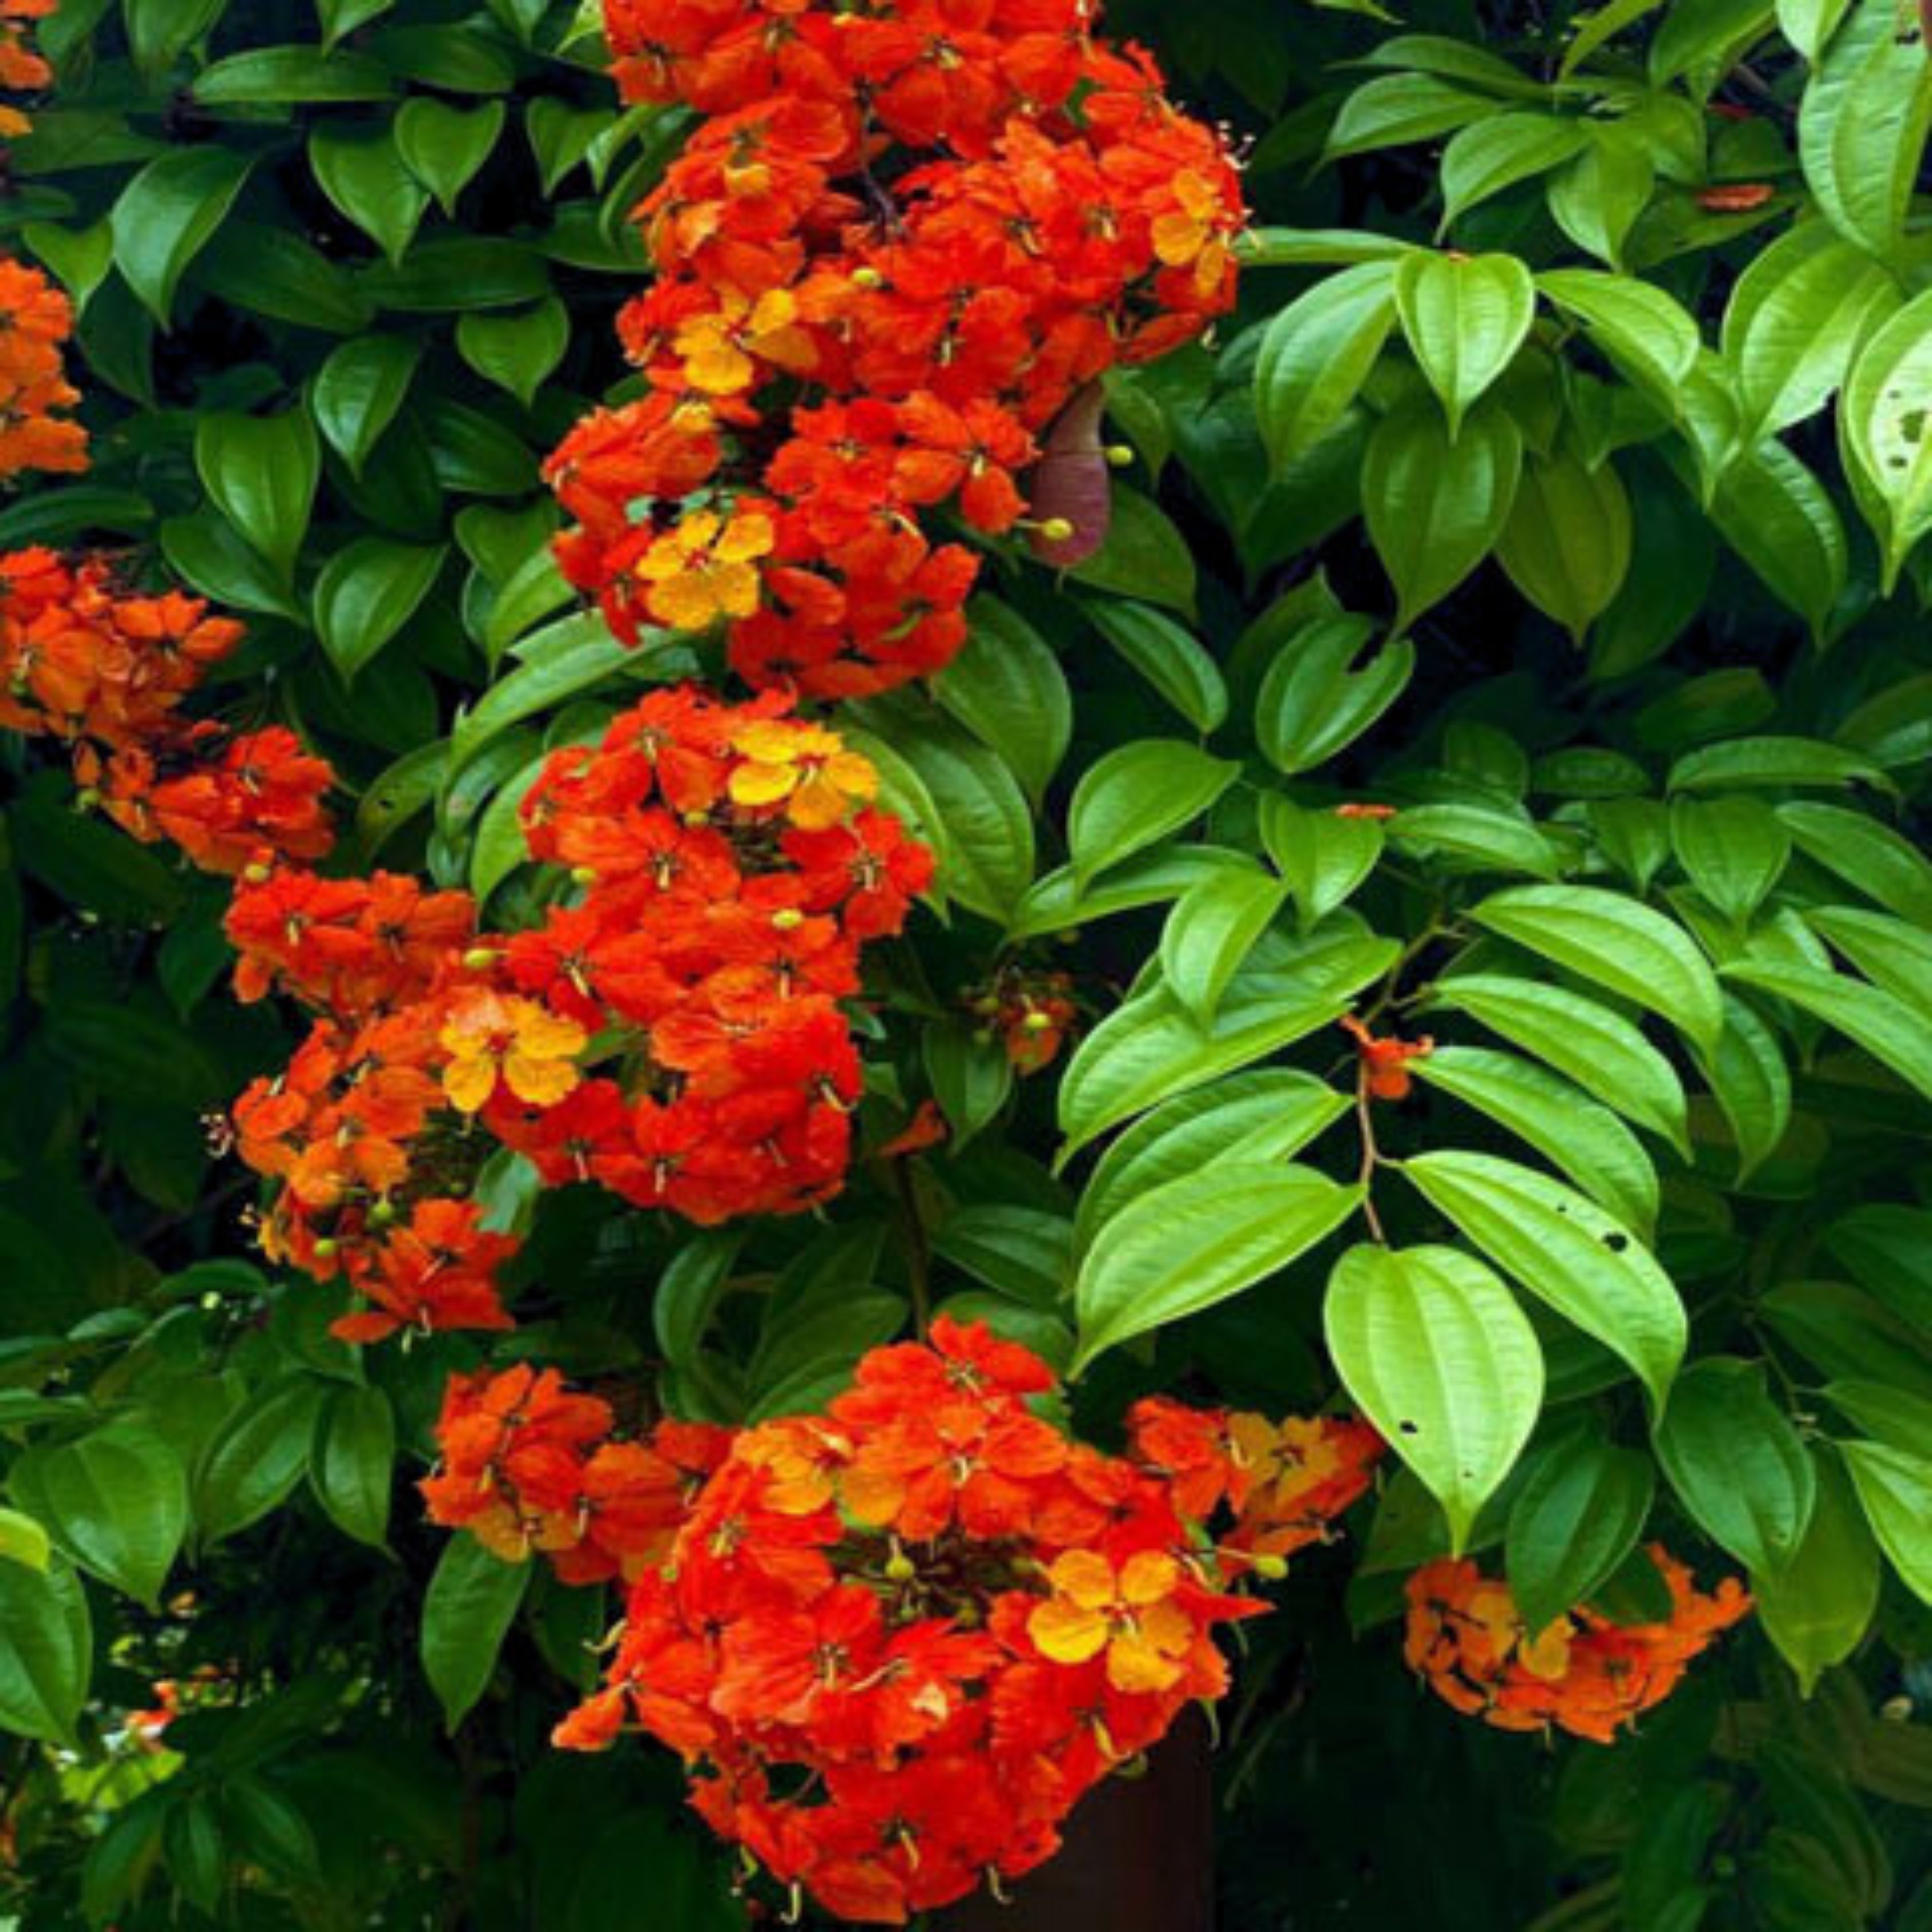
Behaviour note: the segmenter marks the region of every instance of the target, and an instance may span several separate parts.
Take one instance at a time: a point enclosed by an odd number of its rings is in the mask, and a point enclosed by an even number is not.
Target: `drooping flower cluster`
[[[1279,1535],[1292,1547],[1315,1539],[1366,1484],[1373,1434],[1350,1422],[1270,1424],[1155,1400],[1135,1412],[1130,1454],[1113,1457],[1071,1439],[1035,1410],[1055,1378],[1026,1348],[941,1317],[930,1340],[875,1349],[824,1414],[770,1421],[736,1433],[663,1424],[642,1443],[610,1443],[608,1406],[524,1369],[458,1384],[443,1414],[443,1468],[424,1486],[436,1520],[470,1528],[502,1556],[546,1552],[567,1577],[627,1576],[629,1598],[604,1686],[559,1727],[560,1744],[597,1749],[633,1725],[678,1750],[693,1771],[697,1808],[770,1875],[850,1923],[898,1924],[1050,1857],[1069,1810],[1098,1781],[1158,1742],[1189,1700],[1221,1696],[1228,1677],[1214,1631],[1261,1608],[1239,1586],[1282,1566],[1253,1552]],[[1240,1513],[1241,1534],[1217,1545],[1207,1523],[1226,1509]]]
[[[836,1192],[845,1171],[861,1075],[844,1001],[859,992],[863,944],[897,932],[932,872],[932,854],[874,803],[877,775],[833,733],[795,718],[778,694],[734,707],[686,686],[652,693],[612,724],[599,744],[554,754],[524,801],[524,825],[532,857],[565,869],[567,887],[532,930],[482,936],[467,895],[425,892],[406,878],[334,881],[284,871],[244,882],[227,921],[244,998],[279,988],[308,1002],[321,1016],[285,1073],[251,1087],[234,1111],[242,1157],[281,1184],[264,1227],[268,1250],[326,1278],[340,1272],[374,1306],[338,1325],[352,1340],[374,1340],[395,1328],[505,1326],[490,1277],[515,1244],[485,1228],[467,1190],[485,1154],[506,1146],[526,1156],[546,1186],[596,1182],[640,1207],[668,1208],[696,1221],[806,1209]]]
[[[8,258],[0,258],[0,478],[29,471],[74,474],[88,467],[86,430],[64,415],[80,399],[65,374],[62,349],[72,329],[72,308],[66,296],[38,270]],[[0,77],[10,62],[23,57],[4,13],[0,13]],[[14,111],[0,104],[0,118]]]
[[[1648,1551],[1669,1588],[1673,1610],[1666,1622],[1623,1626],[1581,1607],[1535,1632],[1526,1627],[1506,1583],[1485,1577],[1471,1560],[1439,1560],[1413,1574],[1408,1584],[1407,1660],[1454,1708],[1506,1730],[1537,1731],[1556,1727],[1605,1744],[1674,1691],[1690,1663],[1723,1631],[1748,1614],[1751,1600],[1738,1579],[1726,1578],[1712,1594],[1697,1591],[1688,1568],[1656,1545]]]
[[[1000,970],[986,986],[968,997],[968,1008],[983,1030],[999,1041],[1012,1066],[1023,1076],[1041,1071],[1056,1058],[1079,1017],[1070,975],[1058,970],[1041,971],[1012,965]]]
[[[266,857],[315,858],[329,848],[332,831],[322,800],[334,780],[328,764],[304,753],[292,734],[280,728],[234,735],[213,720],[188,718],[180,708],[210,667],[232,652],[242,633],[235,620],[209,616],[204,602],[175,592],[148,596],[121,587],[104,561],[70,562],[46,550],[34,549],[0,556],[0,725],[29,735],[50,735],[71,746],[76,775],[90,799],[142,842],[170,839],[202,869],[231,874]]]
[[[1092,0],[607,0],[606,30],[627,99],[689,104],[707,117],[638,213],[658,273],[620,322],[626,349],[649,385],[642,398],[586,418],[555,452],[548,473],[574,526],[559,544],[562,568],[627,639],[649,624],[693,632],[727,625],[732,664],[749,682],[832,698],[862,694],[940,669],[961,646],[978,557],[964,542],[935,542],[926,522],[940,506],[982,539],[1027,526],[1024,477],[1049,444],[1073,400],[1115,363],[1149,359],[1196,335],[1234,299],[1233,238],[1244,219],[1238,182],[1222,140],[1171,104],[1150,56],[1096,43]],[[1050,561],[1076,532],[1052,515],[1030,526]]]

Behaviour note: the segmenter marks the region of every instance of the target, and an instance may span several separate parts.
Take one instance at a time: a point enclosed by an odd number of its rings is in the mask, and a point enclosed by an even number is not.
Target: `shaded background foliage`
[[[964,1307],[1062,1355],[1083,1162],[1057,1176],[1051,1076],[1016,1082],[962,998],[1013,955],[1068,966],[1092,1018],[1113,1009],[1160,944],[1166,909],[1216,868],[1191,810],[1143,840],[1116,818],[1075,837],[1059,871],[1074,778],[1120,747],[1205,736],[1245,781],[1216,803],[1207,845],[1254,852],[1265,842],[1306,909],[1315,819],[1268,818],[1359,795],[1401,805],[1358,903],[1373,931],[1415,942],[1447,909],[1454,937],[1417,956],[1520,986],[1546,983],[1550,958],[1454,925],[1496,885],[1565,874],[1648,896],[1721,963],[1828,965],[1802,916],[1840,904],[1892,920],[1852,955],[1892,1004],[1850,1049],[1811,1012],[1764,1006],[1769,1058],[1798,1070],[1790,1114],[1761,1052],[1755,1084],[1673,1048],[1689,1109],[1597,1069],[1663,1173],[1658,1250],[1694,1314],[1694,1354],[1769,1365],[1758,1462],[1702,1471],[1678,1449],[1652,1523],[1688,1551],[1712,1527],[1711,1486],[1834,1498],[1820,1621],[1856,1640],[1876,1562],[1823,1434],[1906,1437],[1932,1398],[1932,1221],[1925,1219],[1932,664],[1924,640],[1922,552],[1886,585],[1852,412],[1827,406],[1875,325],[1927,285],[1911,199],[1931,98],[1922,50],[1888,4],[1618,4],[1580,44],[1576,10],[1418,5],[1397,26],[1346,10],[1120,0],[1130,31],[1251,141],[1252,195],[1263,232],[1238,322],[1202,350],[1120,381],[1112,425],[1136,450],[1119,535],[1071,586],[1011,574],[936,703],[903,694],[855,710],[899,802],[927,824],[948,862],[950,924],[926,920],[876,989],[876,1130],[935,1093],[956,1126],[908,1203],[875,1166],[823,1220],[698,1238],[574,1193],[545,1198],[518,1265],[515,1346],[626,1400],[771,1413],[834,1387],[861,1349],[902,1325],[914,1259]],[[44,1520],[74,1562],[0,1562],[1,1902],[33,1927],[542,1925],[694,1928],[742,1922],[721,1858],[682,1815],[676,1768],[659,1754],[579,1762],[549,1750],[556,1714],[594,1675],[601,1593],[464,1562],[417,1520],[443,1379],[474,1345],[356,1354],[326,1336],[328,1292],[247,1258],[246,1190],[204,1148],[201,1119],[290,1044],[280,1022],[223,997],[219,884],[192,880],[73,808],[71,788],[15,741],[1,750],[8,868],[0,874],[0,1438],[18,1517]],[[626,220],[682,131],[675,112],[622,112],[567,8],[70,0],[43,33],[60,86],[13,158],[1,202],[10,237],[83,304],[79,375],[97,464],[85,482],[34,489],[0,514],[0,540],[121,548],[248,616],[218,695],[237,717],[296,722],[358,788],[350,857],[521,896],[514,812],[550,746],[593,734],[645,671],[570,614],[544,545],[541,456],[623,377],[610,320],[642,272]],[[1225,1714],[1224,1922],[1684,1928],[1932,1924],[1932,1733],[1917,1719],[1932,1692],[1932,1622],[1888,1572],[1873,1634],[1807,1698],[1755,1625],[1616,1751],[1498,1736],[1419,1697],[1396,1655],[1400,1583],[1442,1546],[1439,1513],[1399,1478],[1348,1542],[1297,1565]],[[1446,183],[1455,245],[1486,263],[1598,266],[1666,292],[1702,334],[1550,286],[1454,454],[1427,390],[1466,381],[1480,334],[1396,317],[1313,337],[1304,308],[1362,265],[1436,238]],[[1334,1394],[1308,1264],[1106,1356],[1080,1384],[1078,1412],[1103,1436],[1126,1400],[1151,1388],[1277,1411]],[[1642,1444],[1642,1409],[1614,1359],[1541,1313],[1552,1402],[1532,1456],[1582,1431]],[[1397,1153],[1448,1144],[1522,1157],[1521,1140],[1436,1089],[1384,1129]],[[1377,640],[1400,608],[1414,646],[1346,652],[1298,684],[1324,579]],[[1863,98],[1800,159],[1799,103],[1856,34]],[[1820,205],[1853,255],[1763,268]],[[1589,1170],[1574,1088],[1528,1138]],[[184,1687],[164,1753],[130,1738],[125,1715]],[[1436,1238],[1443,1216],[1412,1195],[1387,1204],[1398,1240]],[[1449,980],[1425,1023],[1493,1047]],[[1474,1540],[1515,1558],[1514,1491],[1492,1501]],[[1459,467],[1486,437],[1510,442],[1508,489]],[[1929,1556],[1924,1520],[1888,1538],[1909,1575]],[[490,1178],[506,1217],[535,1204],[508,1165]],[[1861,1246],[1851,1210],[1908,1210]],[[1499,302],[1520,306],[1528,274],[1490,268]],[[1337,1040],[1298,1057],[1312,1075],[1343,1067]],[[1315,1163],[1352,1178],[1345,1126]],[[1826,1382],[1888,1392],[1834,1410]],[[1578,998],[1601,990],[1560,959],[1557,982]]]

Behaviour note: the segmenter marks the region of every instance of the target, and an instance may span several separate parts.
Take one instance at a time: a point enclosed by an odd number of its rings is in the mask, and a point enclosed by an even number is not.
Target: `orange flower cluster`
[[[698,1810],[774,1877],[848,1923],[898,1924],[1050,1857],[1069,1810],[1099,1780],[1158,1742],[1189,1700],[1220,1696],[1228,1679],[1214,1630],[1262,1607],[1237,1585],[1283,1566],[1210,1535],[1208,1519],[1234,1508],[1248,1544],[1313,1540],[1367,1480],[1359,1424],[1268,1424],[1152,1401],[1135,1412],[1130,1454],[1113,1457],[1070,1439],[1034,1411],[1054,1375],[1025,1348],[941,1317],[930,1340],[875,1349],[826,1412],[722,1432],[666,1423],[640,1443],[610,1443],[608,1406],[523,1367],[453,1389],[441,1424],[443,1468],[424,1485],[436,1520],[468,1528],[505,1556],[545,1552],[566,1577],[625,1576],[629,1599],[604,1685],[558,1728],[560,1744],[599,1749],[633,1724],[677,1750],[694,1771]],[[1328,1441],[1339,1450],[1322,1474],[1286,1487],[1283,1445]]]
[[[1454,1708],[1509,1731],[1545,1731],[1552,1726],[1604,1744],[1675,1690],[1690,1664],[1718,1634],[1748,1614],[1751,1600],[1737,1578],[1726,1579],[1713,1594],[1698,1592],[1688,1568],[1657,1545],[1648,1551],[1667,1585],[1674,1608],[1667,1622],[1623,1627],[1582,1607],[1537,1632],[1525,1627],[1505,1582],[1484,1577],[1471,1560],[1438,1560],[1409,1579],[1407,1660]]]
[[[1078,1017],[1071,976],[1062,971],[1035,971],[1012,966],[1003,970],[988,986],[968,999],[968,1009],[986,1032],[1000,1040],[1012,1065],[1022,1075],[1040,1072],[1058,1057]]]
[[[328,764],[304,753],[292,734],[279,728],[234,736],[213,721],[188,721],[178,709],[208,668],[233,650],[242,632],[234,620],[208,616],[204,602],[173,592],[150,597],[122,590],[101,560],[70,563],[49,550],[35,549],[0,556],[0,725],[29,735],[52,735],[72,746],[76,775],[90,799],[140,841],[172,840],[202,869],[231,874],[275,855],[308,860],[327,850],[333,836],[322,800],[334,781]]]
[[[627,639],[650,623],[691,632],[728,626],[732,664],[751,683],[834,698],[863,694],[938,670],[961,646],[978,557],[962,542],[934,542],[921,517],[946,505],[967,531],[993,539],[1024,523],[1022,482],[1071,400],[1114,364],[1151,358],[1197,334],[1234,300],[1232,239],[1244,219],[1238,181],[1222,140],[1172,106],[1148,55],[1096,44],[1090,0],[606,0],[606,31],[628,99],[689,104],[708,117],[638,212],[658,274],[620,319],[624,345],[649,386],[641,398],[586,418],[555,452],[548,473],[575,527],[559,544],[562,568]],[[1030,528],[1064,546],[1072,530],[1052,517]]]
[[[72,310],[68,298],[39,270],[0,257],[0,478],[29,471],[75,473],[87,468],[87,440],[85,429],[63,416],[80,400],[64,374],[62,347],[72,331]],[[22,61],[40,64],[22,47],[10,9],[0,3],[0,82]],[[24,131],[24,123],[14,110],[0,104],[0,134]],[[22,124],[8,128],[8,116]]]
[[[863,944],[897,932],[932,872],[932,855],[872,802],[877,776],[832,732],[794,718],[777,694],[734,707],[686,686],[654,692],[612,724],[599,745],[556,753],[524,802],[531,856],[567,869],[570,889],[530,931],[479,936],[472,901],[392,875],[336,881],[287,871],[244,880],[227,920],[243,998],[286,991],[321,1015],[285,1072],[254,1083],[233,1111],[243,1159],[280,1185],[264,1223],[267,1250],[326,1280],[340,1274],[374,1306],[337,1324],[348,1340],[374,1340],[397,1329],[506,1327],[492,1277],[516,1244],[486,1228],[467,1191],[484,1156],[500,1146],[525,1155],[546,1186],[594,1181],[638,1206],[668,1208],[699,1222],[812,1207],[843,1180],[862,1076],[843,1001],[857,992]]]
[[[436,1433],[442,1460],[437,1473],[420,1484],[434,1522],[467,1531],[502,1559],[521,1562],[535,1551],[545,1555],[563,1581],[577,1584],[636,1577],[664,1562],[699,1492],[729,1452],[731,1432],[707,1425],[662,1420],[644,1442],[614,1441],[615,1417],[602,1398],[566,1390],[556,1371],[520,1365],[500,1374],[454,1378],[447,1388]]]
[[[1429,1056],[1434,1050],[1434,1040],[1428,1036],[1413,1042],[1376,1036],[1362,1021],[1350,1014],[1339,1022],[1357,1044],[1361,1090],[1376,1100],[1398,1102],[1408,1098],[1414,1084],[1407,1063]]]
[[[52,79],[51,68],[30,44],[33,23],[52,14],[57,0],[0,0],[0,89],[16,92],[31,92],[45,88]],[[0,139],[14,139],[30,131],[32,122],[25,112],[10,104],[0,103]]]

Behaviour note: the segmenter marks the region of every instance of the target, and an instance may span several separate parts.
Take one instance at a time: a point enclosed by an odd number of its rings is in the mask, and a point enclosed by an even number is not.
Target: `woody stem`
[[[932,1314],[930,1247],[919,1204],[909,1160],[898,1160],[890,1162],[905,1233],[908,1268],[916,1335],[922,1341],[928,1334]]]
[[[1369,1088],[1368,1071],[1365,1063],[1358,1073],[1355,1109],[1363,1152],[1358,1180],[1362,1192],[1362,1211],[1372,1238],[1379,1245],[1388,1246],[1387,1236],[1371,1194],[1375,1169],[1380,1160],[1372,1118],[1372,1097]]]

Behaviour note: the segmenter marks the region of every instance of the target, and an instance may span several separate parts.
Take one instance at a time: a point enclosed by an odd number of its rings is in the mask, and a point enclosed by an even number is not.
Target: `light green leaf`
[[[88,1691],[94,1641],[86,1594],[79,1576],[64,1559],[56,1558],[44,1573],[14,1562],[0,1563],[0,1728],[25,1736],[79,1747],[75,1727]]]
[[[1395,299],[1408,344],[1446,412],[1453,440],[1466,412],[1507,369],[1527,336],[1534,314],[1535,286],[1528,269],[1514,256],[1416,252],[1404,258],[1395,272]],[[1505,116],[1468,130],[1463,140],[1483,136],[1525,117]]]
[[[1338,1373],[1354,1402],[1442,1506],[1449,1523],[1452,1553],[1462,1552],[1480,1509],[1508,1476],[1534,1425],[1541,1406],[1544,1366],[1536,1333],[1508,1288],[1486,1265],[1454,1248],[1423,1246],[1400,1251],[1364,1244],[1352,1249],[1339,1261],[1330,1281],[1323,1315],[1328,1346]]]
[[[1163,978],[1172,991],[1200,1022],[1211,1024],[1224,988],[1288,899],[1286,884],[1265,873],[1230,871],[1210,876],[1190,889],[1174,906],[1162,929],[1160,951]]]
[[[1530,1061],[1486,1049],[1444,1046],[1411,1064],[1412,1073],[1488,1116],[1527,1142],[1619,1220],[1647,1235],[1654,1227],[1658,1208],[1658,1184],[1654,1165],[1641,1143],[1612,1111],[1592,1100],[1568,1080]]]
[[[1226,682],[1211,654],[1171,616],[1145,605],[1112,600],[1082,601],[1082,613],[1169,704],[1204,736],[1215,731],[1226,718],[1230,700]]]
[[[1748,1178],[1781,1144],[1790,1126],[1792,1100],[1790,1070],[1776,1039],[1754,1010],[1729,992],[1726,992],[1724,1030],[1714,1054],[1697,1055],[1701,1070],[1738,1144],[1738,1182]]]
[[[1564,1436],[1535,1459],[1512,1504],[1506,1530],[1504,1562],[1511,1592],[1527,1628],[1537,1632],[1592,1597],[1617,1570],[1635,1546],[1650,1510],[1655,1484],[1653,1466],[1647,1457],[1610,1444],[1587,1430]]]
[[[1191,618],[1193,615],[1197,574],[1193,554],[1187,539],[1165,512],[1141,493],[1116,483],[1112,486],[1112,513],[1105,542],[1099,550],[1066,574],[1072,582],[1166,606]]]
[[[1234,761],[1214,758],[1184,740],[1143,740],[1114,748],[1083,774],[1070,802],[1067,822],[1068,848],[1077,883],[1083,886],[1097,872],[1177,830],[1205,813],[1238,776],[1239,767]]]
[[[124,1420],[66,1442],[33,1448],[16,1462],[10,1479],[12,1493],[50,1531],[63,1550],[88,1571],[152,1610],[185,1535],[189,1520],[187,1474],[172,1448],[151,1430]]]
[[[1727,796],[1708,800],[1681,794],[1671,801],[1671,842],[1678,862],[1696,889],[1724,916],[1741,924],[1748,922],[1781,876],[1789,860],[1792,836],[1770,807],[1755,798]]]
[[[1360,1192],[1300,1167],[1228,1162],[1167,1182],[1138,1196],[1100,1228],[1082,1262],[1076,1289],[1081,1337],[1072,1372],[1077,1374],[1100,1353],[1125,1340],[1182,1319],[1240,1292],[1286,1266],[1340,1226],[1360,1202]]]
[[[1672,1022],[1693,1042],[1708,1049],[1714,1047],[1723,1024],[1722,994],[1711,965],[1688,934],[1664,916],[1621,894],[1599,887],[1538,885],[1510,888],[1482,901],[1471,913],[1478,924]]]
[[[1234,1076],[1168,1100],[1123,1132],[1102,1154],[1080,1197],[1075,1223],[1075,1250],[1083,1251],[1099,1228],[1133,1199],[1165,1183],[1223,1162],[1268,1162],[1288,1158],[1349,1110],[1349,1099],[1313,1076],[1293,1069],[1263,1068]]]
[[[1927,397],[1932,393],[1932,290],[1918,295],[1874,332],[1860,351],[1846,380],[1840,414],[1840,445],[1862,507],[1880,540],[1882,556],[1882,587],[1888,594],[1894,586],[1906,556],[1932,526],[1932,438],[1928,437]]]
[[[1387,824],[1388,833],[1405,844],[1468,861],[1471,869],[1493,869],[1550,879],[1560,870],[1556,850],[1524,813],[1497,805],[1444,801],[1403,809]]]
[[[1884,1066],[1932,1100],[1932,1033],[1923,1014],[1892,994],[1844,975],[1809,968],[1742,959],[1724,968],[1725,976],[1781,998],[1840,1031]]]
[[[1687,1319],[1676,1289],[1634,1232],[1580,1194],[1528,1168],[1478,1154],[1446,1151],[1415,1156],[1403,1163],[1402,1172],[1478,1248],[1528,1291],[1611,1350],[1636,1372],[1649,1396],[1653,1413],[1661,1413],[1687,1341]]]
[[[1355,661],[1376,634],[1370,620],[1347,613],[1318,617],[1287,637],[1276,654],[1254,701],[1254,728],[1259,748],[1277,770],[1291,776],[1313,769],[1338,754],[1384,714],[1407,687],[1415,665],[1414,649],[1406,639],[1391,643],[1355,669]]]
[[[1312,927],[1347,900],[1373,870],[1384,848],[1385,835],[1380,824],[1373,819],[1339,818],[1335,813],[1305,809],[1280,794],[1263,794],[1259,810],[1261,836],[1269,856],[1291,890],[1304,928]]]
[[[1881,1444],[1852,1441],[1839,1445],[1870,1526],[1900,1580],[1922,1600],[1932,1604],[1932,1460]]]
[[[1837,806],[1808,801],[1792,801],[1776,807],[1777,818],[1806,855],[1895,914],[1918,927],[1932,930],[1932,864],[1917,846],[1889,826],[1862,814]]]
[[[0,1508],[0,1560],[44,1574],[50,1564],[52,1544],[46,1528],[34,1518],[14,1509]]]
[[[1436,984],[1431,1006],[1467,1012],[1492,1031],[1547,1064],[1624,1117],[1661,1135],[1688,1154],[1687,1104],[1681,1082],[1670,1064],[1628,1019],[1593,1000],[1534,981],[1498,975],[1457,975]]]
[[[1460,130],[1445,147],[1438,170],[1444,208],[1438,233],[1445,231],[1473,207],[1520,182],[1549,172],[1576,156],[1591,138],[1583,123],[1542,112],[1525,111],[1494,115]]]
[[[1778,0],[1778,16],[1780,29],[1814,68],[1818,64],[1820,58],[1846,12],[1850,0]]]
[[[1696,362],[1700,343],[1696,324],[1681,305],[1661,289],[1632,277],[1578,268],[1544,272],[1536,278],[1541,292],[1581,323],[1590,339],[1623,373],[1675,415],[1681,405],[1680,390]]]
[[[980,597],[968,604],[969,633],[964,649],[931,682],[940,703],[986,746],[1001,755],[1036,802],[1064,757],[1072,729],[1072,704],[1066,676],[1054,652],[1030,624],[1010,607],[990,597]],[[1120,606],[1148,616],[1137,607]]]
[[[1917,37],[1901,37],[1894,0],[1858,0],[1842,30],[1834,37],[1805,89],[1799,112],[1798,147],[1806,181],[1826,217],[1842,234],[1881,258],[1891,260],[1900,244],[1928,126],[1932,124],[1932,70]]]
[[[1364,510],[1372,542],[1399,595],[1395,630],[1399,634],[1460,584],[1490,550],[1506,523],[1516,491],[1521,461],[1520,436],[1510,415],[1494,406],[1476,410],[1454,439],[1433,402],[1417,401],[1394,409],[1379,422],[1370,439],[1361,474]]]
[[[1395,316],[1394,261],[1377,260],[1362,263],[1322,280],[1274,317],[1263,336],[1256,364],[1254,398],[1260,430],[1277,474],[1311,448],[1337,423],[1358,395],[1379,357]]]
[[[1680,1500],[1700,1528],[1759,1576],[1779,1574],[1796,1552],[1808,1527],[1815,1492],[1813,1466],[1791,1421],[1766,1394],[1761,1365],[1715,1356],[1689,1366],[1678,1376],[1654,1439],[1658,1456]]]
[[[1725,470],[1712,503],[1712,514],[1721,535],[1780,600],[1803,616],[1820,640],[1846,583],[1848,558],[1843,526],[1833,500],[1814,472],[1783,446],[1773,440],[1732,461]]]
[[[1331,128],[1324,158],[1331,162],[1348,156],[1430,140],[1500,112],[1500,104],[1495,99],[1466,91],[1424,74],[1382,75],[1348,91]]]
[[[1618,124],[1589,125],[1590,145],[1551,178],[1546,190],[1551,214],[1566,235],[1580,248],[1614,268],[1622,267],[1627,237],[1652,199],[1657,175],[1652,155],[1640,134]]]

